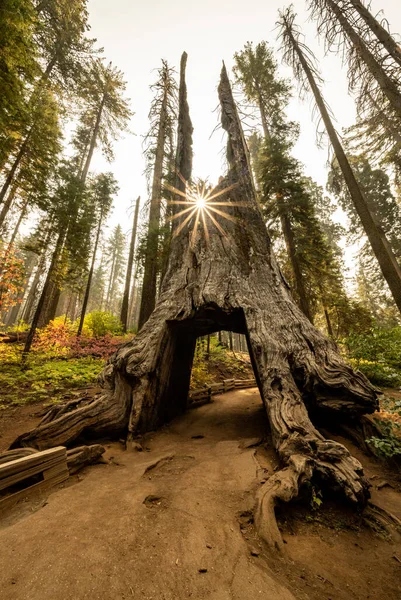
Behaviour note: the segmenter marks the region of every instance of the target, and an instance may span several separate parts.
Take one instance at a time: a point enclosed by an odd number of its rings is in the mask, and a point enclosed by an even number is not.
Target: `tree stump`
[[[357,505],[364,506],[370,494],[360,464],[341,444],[325,439],[312,423],[310,415],[319,414],[319,420],[351,424],[362,415],[377,410],[377,392],[361,373],[353,371],[340,355],[335,344],[314,328],[295,303],[273,255],[271,244],[257,200],[250,167],[249,156],[226,70],[223,66],[219,88],[223,127],[228,135],[229,172],[218,188],[227,192],[218,199],[227,202],[225,210],[233,220],[220,219],[221,229],[211,226],[208,236],[203,229],[193,242],[191,226],[184,228],[172,241],[168,268],[154,312],[136,337],[123,345],[109,360],[99,378],[105,392],[100,398],[71,407],[69,411],[53,409],[52,418],[30,432],[19,437],[12,446],[33,446],[41,449],[73,442],[77,437],[100,438],[113,434],[133,436],[153,429],[186,411],[189,384],[196,339],[222,329],[245,335],[256,379],[269,420],[273,442],[284,467],[265,484],[258,499],[257,519],[264,524],[260,529],[264,538],[273,546],[281,547],[281,540],[273,513],[277,500],[288,501],[298,494],[299,487],[313,476],[318,476]],[[187,136],[191,133],[187,102],[181,100],[178,169],[185,165],[188,173],[188,158],[191,151]]]

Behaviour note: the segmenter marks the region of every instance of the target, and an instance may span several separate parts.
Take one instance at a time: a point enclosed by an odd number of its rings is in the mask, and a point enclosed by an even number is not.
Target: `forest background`
[[[194,130],[194,171],[198,182],[212,187],[225,170],[225,141],[218,124],[216,84],[223,58],[230,70],[253,161],[255,177],[266,220],[281,267],[302,309],[318,327],[336,340],[350,360],[376,384],[393,388],[401,385],[401,335],[399,311],[357,217],[346,185],[308,96],[300,92],[290,64],[284,64],[277,22],[282,3],[251,2],[244,22],[239,1],[219,3],[218,12],[209,0],[201,4],[152,2],[138,8],[126,0],[119,0],[111,11],[105,0],[6,0],[0,17],[1,47],[0,165],[1,169],[0,216],[0,310],[4,339],[12,343],[2,344],[2,405],[41,399],[59,400],[72,385],[78,388],[93,383],[102,363],[129,332],[134,333],[147,319],[155,303],[167,261],[171,224],[166,185],[172,178],[175,146],[179,57],[184,48],[189,54],[188,95]],[[363,88],[354,78],[358,70],[340,32],[333,41],[321,25],[319,36],[312,9],[330,7],[330,1],[323,2],[296,2],[297,22],[320,66],[321,86],[358,181],[384,229],[397,259],[401,256],[400,121],[383,104],[377,109],[376,95],[367,107],[362,98],[378,93],[373,81]],[[222,375],[221,362],[240,374],[245,360],[245,340],[224,334],[200,343],[195,365],[193,385],[202,385]],[[400,22],[401,9],[388,0],[370,6],[374,15],[381,9],[390,24]],[[394,81],[401,99],[401,67],[383,61],[383,67]],[[278,197],[283,197],[289,217],[286,222]],[[263,102],[255,93],[255,81],[262,86]],[[220,367],[208,369],[203,366],[215,358]],[[390,114],[394,138],[385,129]],[[362,27],[361,33],[374,48],[368,32]],[[349,1],[339,2],[345,12]],[[277,187],[285,179],[287,188]]]

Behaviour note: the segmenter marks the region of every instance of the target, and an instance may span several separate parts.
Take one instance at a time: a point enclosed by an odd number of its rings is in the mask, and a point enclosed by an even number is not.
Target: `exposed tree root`
[[[368,521],[373,519],[377,522],[391,535],[394,528],[401,535],[401,520],[391,512],[387,510],[370,500],[368,503],[368,506],[364,514]]]
[[[125,430],[131,403],[131,387],[124,378],[116,376],[113,394],[105,394],[93,400],[83,402],[79,407],[74,409],[69,402],[70,412],[65,412],[66,406],[60,407],[60,413],[55,413],[53,420],[50,420],[47,414],[41,424],[30,432],[21,435],[12,443],[11,448],[17,448],[21,446],[27,446],[43,450],[54,446],[69,445],[83,434],[89,437],[93,436],[99,438],[104,435],[117,434]]]
[[[298,495],[299,489],[303,483],[311,478],[312,474],[312,468],[308,460],[304,457],[292,456],[290,465],[272,475],[266,483],[262,486],[257,495],[254,513],[254,522],[259,535],[264,542],[271,548],[284,553],[284,545],[281,534],[278,527],[275,515],[275,508],[278,502],[289,502]]]

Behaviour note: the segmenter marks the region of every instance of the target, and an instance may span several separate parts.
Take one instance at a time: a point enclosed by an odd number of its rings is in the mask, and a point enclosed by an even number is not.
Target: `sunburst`
[[[226,187],[217,191],[217,186],[206,192],[206,183],[198,184],[189,184],[179,173],[179,176],[185,185],[185,193],[173,186],[166,184],[165,188],[183,199],[167,201],[172,205],[187,206],[181,210],[169,219],[173,221],[185,216],[174,232],[174,236],[177,236],[186,226],[190,226],[193,221],[193,228],[191,236],[191,245],[194,244],[198,233],[200,222],[202,222],[206,243],[209,239],[208,220],[212,223],[223,236],[227,235],[216,216],[235,222],[236,220],[233,216],[216,207],[239,205],[239,203],[215,200],[238,186],[237,183]]]

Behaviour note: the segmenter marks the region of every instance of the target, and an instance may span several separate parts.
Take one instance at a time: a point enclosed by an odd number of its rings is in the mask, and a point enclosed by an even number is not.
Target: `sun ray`
[[[188,195],[177,188],[167,183],[163,186],[170,191],[183,197],[183,198],[187,198],[188,196]]]
[[[177,201],[169,201],[168,204],[173,205],[192,205],[192,207],[194,203],[193,201],[189,201],[179,200]]]
[[[208,197],[208,201],[210,201],[226,193],[227,193],[233,189],[238,186],[238,183],[235,183],[220,191],[214,195]]]
[[[217,202],[209,202],[208,200],[207,205],[208,207],[213,206],[222,206],[243,207],[247,207],[248,205],[247,203],[235,202],[236,203],[230,202],[219,201]]]
[[[178,213],[167,218],[168,223],[169,222],[174,220],[182,216],[190,211],[193,211],[197,209],[193,205],[186,209],[184,209]]]
[[[209,233],[207,225],[204,211],[201,211],[201,215],[204,229],[206,244],[210,243],[209,242]]]
[[[248,206],[244,203],[222,200],[215,200],[238,186],[238,182],[223,189],[218,189],[219,185],[206,191],[206,181],[189,184],[177,170],[177,174],[185,186],[185,192],[169,184],[165,184],[165,189],[175,194],[175,200],[167,200],[167,204],[184,207],[178,213],[169,217],[168,221],[172,222],[178,219],[185,217],[178,225],[174,233],[174,237],[178,235],[184,228],[193,219],[191,227],[193,227],[190,239],[191,247],[195,243],[201,221],[203,225],[204,236],[208,244],[210,237],[208,226],[208,219],[224,237],[227,235],[223,228],[214,215],[221,217],[232,222],[238,221],[234,216],[215,207],[242,206]]]
[[[233,217],[234,216],[227,214],[229,213],[224,213],[224,212],[209,205],[207,206],[207,210],[208,210],[212,211],[225,218],[233,222],[235,222],[238,220]]]
[[[177,228],[174,234],[174,236],[176,236],[180,233],[187,223],[188,223],[195,213],[197,209],[195,206],[192,211],[186,218]]]
[[[206,207],[205,210],[211,220],[218,229],[222,234],[225,238],[227,236],[226,232],[224,230],[218,222],[214,217],[209,211]]]

